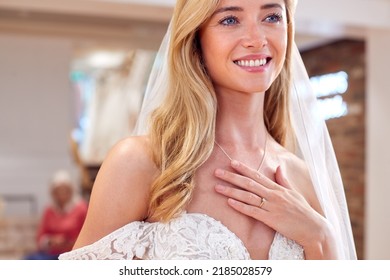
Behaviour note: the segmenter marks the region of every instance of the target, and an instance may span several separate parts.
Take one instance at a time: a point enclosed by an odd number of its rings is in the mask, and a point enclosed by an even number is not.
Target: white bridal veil
[[[309,169],[311,177],[316,193],[326,217],[332,225],[337,236],[339,255],[341,259],[356,259],[356,254],[349,215],[342,181],[338,165],[329,134],[325,122],[318,112],[317,103],[317,99],[311,86],[309,78],[299,52],[296,46],[294,46],[293,55],[293,79],[292,88],[290,93],[291,103],[291,115],[294,128],[300,153],[300,157],[305,161]]]
[[[337,237],[339,254],[341,259],[356,259],[356,253],[342,180],[331,141],[328,132],[325,122],[319,114],[317,108],[316,97],[311,87],[307,73],[299,52],[294,43],[292,56],[293,66],[292,70],[293,76],[292,88],[290,93],[291,115],[299,151],[299,155],[307,164],[319,200],[324,211],[326,217],[333,227]],[[171,32],[170,26],[164,38],[152,69],[140,114],[135,128],[134,135],[146,134],[148,130],[148,117],[153,110],[160,105],[166,94],[169,69],[168,60],[168,49]]]

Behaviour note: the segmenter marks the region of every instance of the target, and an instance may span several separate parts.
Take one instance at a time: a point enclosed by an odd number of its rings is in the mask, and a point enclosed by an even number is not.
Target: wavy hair
[[[291,84],[291,57],[294,38],[294,30],[293,17],[295,9],[296,0],[285,0],[287,17],[287,32],[288,40],[285,61],[281,72],[266,92],[264,102],[264,120],[268,131],[275,140],[283,146],[290,144],[293,144],[294,134],[292,127],[289,108],[289,95]]]
[[[217,104],[216,95],[211,81],[202,63],[202,57],[197,34],[201,26],[212,16],[220,1],[214,0],[195,1],[191,0],[177,0],[171,24],[171,39],[168,58],[169,68],[169,76],[167,94],[163,102],[151,115],[150,139],[153,150],[153,159],[161,173],[154,181],[151,187],[151,192],[148,218],[152,220],[167,221],[181,212],[189,202],[192,196],[194,185],[193,181],[195,172],[210,156],[214,147]],[[286,58],[282,71],[266,93],[264,115],[266,126],[270,133],[280,144],[284,145],[288,131],[291,127],[289,119],[288,100],[290,73],[291,48],[293,37],[292,14],[295,0],[285,0],[288,19],[288,46]]]

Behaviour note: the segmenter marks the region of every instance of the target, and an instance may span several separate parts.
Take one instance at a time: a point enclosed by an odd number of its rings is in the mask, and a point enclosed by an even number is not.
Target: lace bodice
[[[232,232],[220,222],[204,214],[194,213],[184,213],[167,223],[132,222],[115,231],[92,244],[61,255],[60,254],[59,260],[72,259],[108,259],[121,260],[125,259],[164,260],[172,259],[225,260],[250,259],[250,256],[242,241]],[[301,246],[278,233],[276,233],[269,252],[269,259],[304,259],[303,249]]]

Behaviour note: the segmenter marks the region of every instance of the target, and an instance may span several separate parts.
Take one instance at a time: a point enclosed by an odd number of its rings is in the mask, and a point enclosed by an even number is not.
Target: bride
[[[315,115],[315,103],[308,87],[304,69],[299,56],[294,44],[293,27],[294,0],[178,0],[171,24],[152,73],[138,124],[137,135],[121,141],[112,149],[102,165],[94,185],[87,217],[73,251],[61,255],[60,259],[350,259],[356,257],[344,195],[337,165],[324,122]]]

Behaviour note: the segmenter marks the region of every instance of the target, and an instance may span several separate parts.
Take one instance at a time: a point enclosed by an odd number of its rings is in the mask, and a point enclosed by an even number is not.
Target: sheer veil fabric
[[[339,259],[356,259],[356,253],[343,185],[337,161],[325,122],[318,113],[316,98],[298,49],[294,43],[292,57],[292,84],[290,94],[291,117],[296,138],[297,150],[296,154],[305,161],[308,167],[315,190],[326,217],[332,226],[337,237]],[[156,57],[150,76],[145,94],[143,103],[133,135],[143,135],[148,133],[148,118],[151,112],[160,105],[167,93],[168,69],[168,48],[171,35],[170,25]]]
[[[326,217],[333,227],[337,237],[339,255],[341,259],[357,259],[356,253],[342,179],[330,137],[324,119],[318,114],[317,103],[317,99],[311,86],[309,78],[297,47],[294,45],[293,56],[293,79],[292,88],[290,93],[291,103],[290,111],[299,151],[298,154],[305,162],[308,167],[310,174],[316,193]]]

